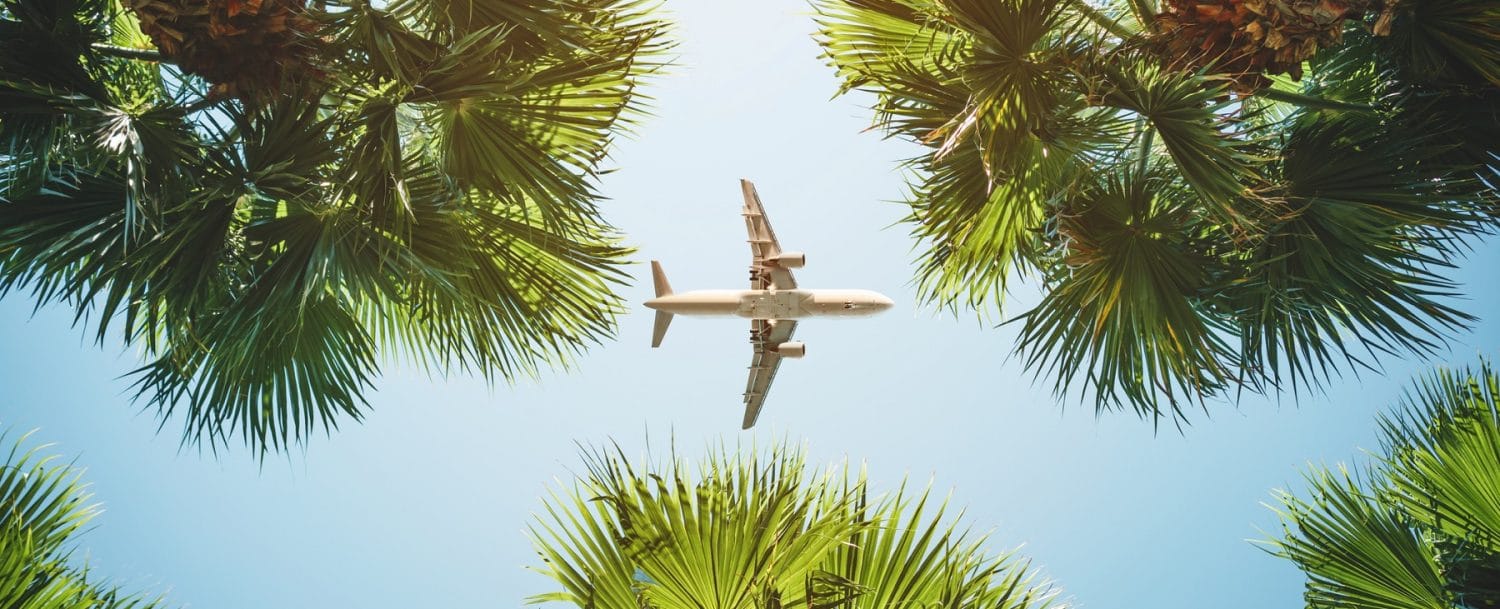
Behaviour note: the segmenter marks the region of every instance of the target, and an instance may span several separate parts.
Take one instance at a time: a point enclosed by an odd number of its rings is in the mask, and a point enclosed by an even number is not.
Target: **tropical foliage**
[[[1308,474],[1308,499],[1284,491],[1277,497],[1285,527],[1283,538],[1270,542],[1274,552],[1296,563],[1307,575],[1305,599],[1309,608],[1364,607],[1388,609],[1478,609],[1500,607],[1500,374],[1487,364],[1476,370],[1438,370],[1409,392],[1400,412],[1381,421],[1385,438],[1384,456],[1363,478],[1342,467],[1336,472],[1320,467]]]
[[[75,536],[97,512],[79,481],[79,472],[55,461],[55,456],[39,456],[39,447],[28,447],[26,436],[12,446],[0,470],[0,607],[15,609],[151,609],[162,606],[160,600],[126,593],[113,586],[103,584],[85,569],[71,563],[69,552]],[[5,442],[6,434],[0,432],[0,442]]]
[[[587,471],[572,487],[553,492],[532,529],[535,546],[546,564],[538,570],[553,579],[562,590],[530,599],[535,603],[559,601],[590,609],[720,609],[944,607],[1002,609],[1057,607],[1056,590],[1013,553],[989,554],[984,549],[984,537],[971,534],[945,519],[946,504],[904,487],[884,498],[871,498],[863,472],[856,474],[846,466],[810,473],[802,452],[781,444],[763,453],[717,452],[693,468],[674,459],[666,468],[634,466],[617,451],[592,451],[586,455]]]
[[[596,208],[595,178],[611,141],[642,113],[636,87],[660,65],[663,26],[639,0],[492,1],[486,0],[209,0],[0,0],[0,294],[28,289],[37,304],[64,303],[102,344],[120,336],[150,358],[133,376],[138,400],[185,420],[185,440],[216,446],[238,439],[258,450],[278,450],[361,414],[381,360],[404,355],[433,373],[470,372],[506,380],[567,363],[571,355],[612,333],[628,252]]]
[[[1473,319],[1449,300],[1457,288],[1447,272],[1472,239],[1495,228],[1500,189],[1500,7],[1486,0],[1213,0],[1156,4],[1150,0],[817,0],[822,44],[846,91],[873,93],[876,127],[924,147],[910,162],[909,226],[920,245],[918,288],[927,303],[998,315],[1011,278],[1030,277],[1045,289],[1040,303],[1012,319],[1020,325],[1017,353],[1034,374],[1052,377],[1056,393],[1091,396],[1099,410],[1127,407],[1154,420],[1186,421],[1189,408],[1211,397],[1317,389],[1339,374],[1376,367],[1385,355],[1427,355]]]

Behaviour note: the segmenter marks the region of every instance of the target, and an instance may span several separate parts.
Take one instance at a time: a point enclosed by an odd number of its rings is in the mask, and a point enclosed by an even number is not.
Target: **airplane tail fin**
[[[669,326],[674,314],[666,311],[657,311],[655,315],[655,322],[653,331],[652,344],[653,348],[659,347]]]
[[[673,317],[673,313],[662,311],[656,311],[652,342],[652,348],[659,347],[661,343]],[[651,264],[655,293],[658,298],[673,294],[672,290],[658,261],[652,259]]]
[[[656,296],[660,297],[672,294],[672,290],[658,261],[652,259],[651,263],[654,287]]]

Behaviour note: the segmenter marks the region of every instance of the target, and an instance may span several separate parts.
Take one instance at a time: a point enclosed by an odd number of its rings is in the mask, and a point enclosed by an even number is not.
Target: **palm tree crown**
[[[1373,367],[1383,353],[1428,353],[1473,319],[1447,301],[1457,288],[1445,275],[1466,240],[1495,227],[1500,169],[1500,14],[1482,0],[1406,0],[1396,3],[1333,0],[1168,2],[1158,8],[1151,0],[818,0],[821,44],[847,90],[873,92],[877,127],[926,147],[910,163],[909,225],[921,244],[918,289],[929,303],[999,313],[1009,279],[1019,274],[1039,279],[1046,292],[1040,303],[1020,315],[1019,355],[1035,373],[1054,376],[1056,392],[1092,395],[1099,410],[1126,406],[1154,419],[1185,420],[1184,408],[1209,396],[1317,387],[1342,370]]]
[[[258,450],[279,449],[361,413],[381,357],[404,354],[432,372],[475,371],[489,378],[510,379],[558,364],[613,331],[627,250],[598,212],[594,180],[611,141],[642,111],[635,89],[660,63],[663,25],[637,0],[577,0],[531,3],[444,0],[338,1],[248,0],[2,0],[0,6],[0,293],[29,289],[37,302],[70,304],[102,343],[114,329],[151,359],[133,375],[138,396],[164,414],[185,410],[186,441],[221,444],[236,437]]]
[[[927,492],[911,493],[904,488],[882,499],[871,498],[862,472],[855,476],[846,465],[820,474],[809,474],[802,452],[781,444],[763,453],[716,452],[693,469],[675,460],[666,468],[637,468],[617,452],[594,451],[587,456],[588,472],[572,487],[553,492],[532,531],[535,545],[546,565],[539,569],[563,588],[559,592],[534,597],[533,602],[559,601],[596,609],[777,609],[783,607],[871,609],[933,606],[996,609],[1039,609],[1056,606],[1056,590],[1013,553],[987,554],[983,539],[945,521],[946,503],[934,503]]]

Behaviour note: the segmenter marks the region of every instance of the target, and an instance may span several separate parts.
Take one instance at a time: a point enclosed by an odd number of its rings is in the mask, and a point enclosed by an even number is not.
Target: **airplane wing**
[[[776,345],[791,340],[797,322],[793,320],[781,320],[773,322],[766,320],[752,320],[751,342],[754,352],[744,397],[745,407],[742,429],[748,429],[755,424],[767,394],[783,357],[775,351]]]
[[[752,254],[751,277],[751,289],[761,290],[766,289],[789,290],[798,287],[790,270],[771,264],[770,259],[781,253],[779,243],[770,224],[754,186],[750,181],[741,179],[744,201],[742,213],[746,222]]]

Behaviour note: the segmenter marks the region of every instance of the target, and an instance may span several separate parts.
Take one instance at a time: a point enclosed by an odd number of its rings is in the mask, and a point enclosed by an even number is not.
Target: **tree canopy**
[[[628,249],[600,213],[595,183],[612,140],[643,114],[637,87],[661,66],[664,24],[638,0],[572,0],[538,3],[437,0],[348,1],[2,0],[0,15],[0,295],[27,290],[38,304],[68,305],[102,345],[118,339],[141,348],[148,361],[132,374],[138,398],[165,416],[181,414],[186,442],[220,446],[236,439],[258,451],[278,450],[361,415],[382,361],[403,356],[434,373],[468,372],[506,381],[560,365],[613,332]]]
[[[1148,0],[817,0],[821,42],[846,91],[873,93],[876,126],[887,134],[921,144],[924,152],[906,163],[910,181],[908,224],[919,244],[918,288],[925,302],[995,317],[1015,276],[1031,278],[1045,289],[1040,303],[1009,320],[1021,326],[1016,352],[1034,375],[1051,377],[1058,395],[1091,397],[1099,411],[1123,407],[1155,420],[1188,421],[1189,408],[1211,397],[1316,389],[1343,373],[1377,368],[1385,355],[1430,354],[1474,318],[1452,302],[1458,290],[1448,273],[1472,240],[1493,230],[1500,215],[1500,11],[1484,0],[1335,1],[1215,0],[1156,4]]]

